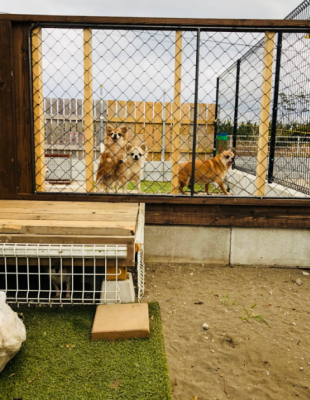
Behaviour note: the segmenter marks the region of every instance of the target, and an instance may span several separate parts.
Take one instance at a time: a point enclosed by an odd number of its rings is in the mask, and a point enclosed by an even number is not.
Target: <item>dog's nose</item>
[[[139,158],[136,154],[134,158],[136,160],[138,160]]]
[[[232,159],[233,163],[235,161],[235,157],[233,157]]]

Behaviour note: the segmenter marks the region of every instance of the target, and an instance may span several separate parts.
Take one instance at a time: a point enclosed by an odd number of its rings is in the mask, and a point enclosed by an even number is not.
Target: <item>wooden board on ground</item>
[[[98,203],[59,202],[25,201],[5,201],[0,201],[0,233],[5,234],[31,234],[54,235],[89,235],[112,236],[134,236],[136,228],[136,222],[138,210],[138,204],[120,204]]]
[[[92,329],[92,340],[112,340],[121,339],[144,338],[149,338],[150,334],[148,304],[144,303],[137,304],[136,302],[132,304],[121,304],[99,305],[97,308]]]
[[[123,260],[118,260],[119,267],[129,267],[135,265],[135,237],[139,205],[128,203],[66,202],[40,201],[12,201],[2,200],[0,204],[0,243],[77,244],[127,244],[127,258]],[[116,261],[108,260],[106,265],[112,268]],[[98,260],[98,267],[102,260]]]

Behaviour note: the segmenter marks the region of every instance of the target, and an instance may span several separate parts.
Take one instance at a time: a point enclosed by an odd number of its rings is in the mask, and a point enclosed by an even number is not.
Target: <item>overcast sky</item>
[[[44,14],[67,15],[119,16],[167,17],[210,18],[238,18],[261,19],[282,19],[301,3],[301,0],[220,0],[217,1],[211,0],[123,0],[34,0],[0,0],[0,12],[16,13],[21,14]]]

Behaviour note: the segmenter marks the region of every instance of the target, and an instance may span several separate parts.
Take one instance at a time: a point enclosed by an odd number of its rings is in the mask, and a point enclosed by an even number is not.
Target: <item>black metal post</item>
[[[194,196],[195,182],[195,167],[196,153],[197,131],[198,98],[199,80],[199,63],[200,51],[199,53],[200,47],[200,29],[198,29],[197,32],[196,56],[195,81],[194,107],[193,136],[193,138],[192,159],[191,184],[191,196]]]
[[[270,144],[269,161],[268,170],[268,183],[273,183],[274,159],[275,155],[276,135],[277,123],[278,103],[279,87],[280,77],[281,61],[282,39],[282,34],[280,31],[278,34],[277,48],[275,77],[274,92],[273,100],[272,115],[271,129]]]
[[[215,115],[214,130],[213,149],[213,157],[217,156],[216,155],[216,142],[217,142],[216,138],[218,130],[218,107],[219,89],[219,78],[220,80],[219,76],[216,81],[216,98]]]
[[[239,89],[240,75],[240,71],[241,59],[239,59],[238,61],[237,59],[236,70],[236,79],[235,98],[234,117],[233,136],[232,147],[236,148],[237,142],[237,138],[238,120],[238,116],[239,96]],[[235,166],[235,163],[233,163],[232,167],[234,170]]]

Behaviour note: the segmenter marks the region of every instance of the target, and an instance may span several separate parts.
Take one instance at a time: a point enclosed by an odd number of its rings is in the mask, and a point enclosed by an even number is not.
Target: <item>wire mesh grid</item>
[[[7,302],[13,304],[39,304],[60,305],[121,303],[120,282],[127,277],[127,270],[119,265],[119,261],[127,258],[127,246],[121,245],[78,245],[32,244],[0,243],[0,290],[4,290],[7,295]],[[143,289],[138,284],[139,300],[143,293]]]
[[[309,93],[307,74],[310,41],[305,33],[278,33],[266,31],[209,31],[197,28],[192,30],[158,29],[91,27],[84,28],[59,26],[53,28],[40,25],[31,29],[31,50],[34,151],[34,192],[108,194],[185,195],[223,195],[285,197],[303,197],[310,194],[307,108]],[[51,169],[53,156],[58,167]],[[278,107],[273,106],[277,97]],[[47,178],[53,174],[53,180]]]

